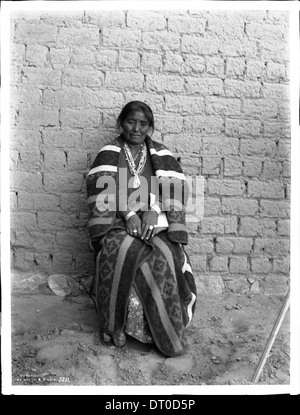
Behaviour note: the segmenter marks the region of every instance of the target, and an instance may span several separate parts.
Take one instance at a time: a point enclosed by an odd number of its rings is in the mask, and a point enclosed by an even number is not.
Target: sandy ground
[[[227,293],[216,296],[199,296],[196,311],[192,324],[188,327],[189,349],[185,354],[177,357],[168,358],[160,353],[155,346],[142,344],[128,337],[124,348],[106,347],[99,342],[97,327],[97,317],[93,302],[83,290],[79,295],[64,298],[53,294],[48,288],[44,287],[34,294],[18,294],[12,296],[12,361],[13,385],[64,385],[68,386],[95,385],[252,385],[253,376],[284,300],[284,297],[273,297],[256,294],[239,294]],[[267,385],[289,385],[289,352],[290,346],[289,311],[282,324],[261,375],[258,384]]]

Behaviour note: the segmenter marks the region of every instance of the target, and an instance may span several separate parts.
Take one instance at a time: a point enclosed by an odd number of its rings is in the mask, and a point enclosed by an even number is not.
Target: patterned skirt
[[[126,334],[127,334],[143,343],[154,343],[154,341],[151,334],[150,329],[148,324],[144,313],[143,306],[133,286],[129,297],[129,303],[127,313],[127,317],[126,321],[125,330]]]
[[[196,286],[188,257],[181,244],[169,241],[166,231],[161,232],[146,243],[137,238],[130,237],[125,230],[117,229],[112,229],[106,236],[101,250],[97,257],[97,265],[95,291],[100,333],[105,333],[117,337],[124,332],[142,342],[155,344],[164,355],[173,356],[183,353],[187,347],[186,328],[193,316],[196,302]]]

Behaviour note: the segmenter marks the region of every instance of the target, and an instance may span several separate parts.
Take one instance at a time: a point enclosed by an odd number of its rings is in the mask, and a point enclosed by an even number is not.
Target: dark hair
[[[150,129],[151,127],[153,132],[154,130],[154,118],[153,113],[151,109],[148,105],[143,102],[139,101],[131,101],[124,106],[121,112],[118,117],[117,122],[117,126],[118,128],[122,127],[122,125],[124,121],[130,114],[134,112],[139,111],[143,112],[147,119]]]

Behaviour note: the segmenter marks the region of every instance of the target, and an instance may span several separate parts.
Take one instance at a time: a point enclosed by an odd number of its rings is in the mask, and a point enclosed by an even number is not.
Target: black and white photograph
[[[137,396],[124,406],[118,395],[184,395],[161,402],[153,397],[143,404],[144,409],[193,409],[193,396],[205,394],[300,394],[299,332],[299,208],[299,3],[292,1],[187,2],[109,1],[19,1],[1,3],[1,196],[2,394],[88,394],[111,395],[102,409],[143,410]]]

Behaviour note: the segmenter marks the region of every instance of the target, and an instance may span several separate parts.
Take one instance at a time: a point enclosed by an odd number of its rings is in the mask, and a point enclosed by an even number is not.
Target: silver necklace
[[[146,143],[143,143],[140,151],[141,153],[141,157],[139,162],[138,167],[136,167],[132,154],[129,147],[126,142],[125,144],[124,142],[124,146],[125,158],[126,158],[131,175],[134,176],[133,184],[133,188],[136,189],[140,187],[140,181],[139,176],[142,172],[144,169],[146,163],[147,157],[147,148],[145,144]]]

